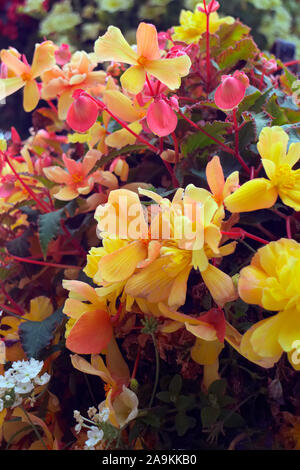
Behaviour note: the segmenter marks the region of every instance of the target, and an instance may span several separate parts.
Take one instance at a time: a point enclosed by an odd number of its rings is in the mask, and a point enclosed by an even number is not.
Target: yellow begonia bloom
[[[101,61],[112,61],[124,63],[131,65],[121,77],[121,83],[124,89],[131,93],[136,94],[142,91],[146,78],[146,73],[152,75],[166,85],[169,89],[174,90],[179,88],[181,83],[181,78],[188,74],[191,64],[190,58],[186,55],[168,59],[161,58],[161,53],[158,44],[157,32],[155,26],[141,22],[136,32],[137,42],[137,53],[126,41],[119,28],[113,26],[109,26],[108,31],[95,42],[95,51],[97,58]]]
[[[40,94],[37,83],[35,79],[40,76],[45,72],[55,66],[55,58],[54,54],[57,47],[50,41],[45,41],[40,44],[36,44],[32,65],[31,67],[19,59],[13,51],[9,50],[2,50],[0,56],[2,61],[14,75],[14,76],[0,80],[0,101],[15,92],[24,87],[23,100],[23,106],[25,111],[28,112],[32,111],[37,105],[40,98]]]
[[[226,208],[231,212],[246,212],[273,207],[279,195],[284,204],[298,211],[300,210],[300,170],[292,170],[293,166],[297,163],[300,157],[300,143],[292,143],[287,151],[289,136],[281,127],[275,126],[271,128],[264,128],[261,133],[258,144],[258,149],[262,159],[262,164],[269,179],[263,178],[252,179],[244,184],[232,194],[225,199]]]
[[[296,350],[300,337],[300,245],[295,240],[281,239],[260,248],[252,260],[251,265],[242,269],[238,285],[240,297],[247,303],[259,305],[268,310],[279,311],[279,313],[261,321],[251,327],[244,336],[241,345],[241,352],[252,361],[260,357],[279,359],[283,351],[290,352]]]
[[[203,34],[206,33],[207,27],[207,19],[206,14],[198,10],[198,6],[203,6],[203,2],[196,5],[194,12],[182,10],[180,14],[180,26],[174,26],[174,33],[172,39],[176,41],[183,41],[189,44],[192,43],[197,43]],[[218,31],[218,30],[222,24],[234,24],[234,18],[229,16],[224,18],[220,18],[217,12],[214,12],[209,15],[209,29],[211,34],[213,34]]]

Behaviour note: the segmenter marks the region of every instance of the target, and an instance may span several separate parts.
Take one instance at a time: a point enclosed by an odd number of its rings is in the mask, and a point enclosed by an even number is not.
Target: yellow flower
[[[300,210],[300,170],[292,170],[293,166],[297,163],[300,157],[300,143],[292,143],[287,151],[289,136],[281,127],[275,126],[271,128],[264,128],[261,133],[258,144],[258,149],[262,159],[262,164],[269,179],[263,178],[252,179],[244,184],[236,191],[225,199],[225,205],[230,212],[246,212],[273,207],[279,195],[284,204],[298,211]]]
[[[238,285],[240,297],[247,303],[259,305],[268,310],[280,312],[253,325],[245,334],[241,343],[241,353],[251,360],[256,360],[260,357],[272,358],[277,361],[284,351],[290,353],[296,351],[300,336],[300,294],[299,290],[300,280],[300,244],[293,240],[281,239],[259,249],[251,261],[251,265],[242,269]],[[293,355],[289,354],[291,364],[297,366],[293,362]]]
[[[203,6],[203,2],[197,4],[195,8],[194,13],[190,11],[184,10],[181,11],[179,20],[181,26],[174,26],[174,33],[172,39],[176,41],[183,41],[189,44],[192,43],[197,43],[201,37],[206,31],[207,26],[206,23],[207,19],[206,14],[198,10],[198,6]],[[209,29],[211,34],[213,34],[218,31],[218,30],[222,24],[234,24],[234,18],[229,16],[224,18],[220,18],[217,12],[212,12],[209,17]]]
[[[28,112],[32,111],[38,104],[40,97],[40,92],[36,80],[41,74],[55,66],[55,58],[54,54],[57,47],[50,41],[45,41],[40,44],[36,44],[31,68],[27,63],[21,61],[13,50],[1,50],[1,60],[14,75],[14,76],[0,80],[0,100],[10,95],[24,87],[23,100],[23,106],[25,111]]]
[[[130,93],[137,94],[142,91],[146,78],[146,73],[152,75],[166,85],[169,89],[174,90],[180,87],[181,82],[181,78],[188,74],[191,64],[190,58],[186,55],[168,59],[161,58],[161,53],[158,44],[157,32],[155,26],[141,22],[136,32],[137,42],[137,52],[129,45],[119,29],[113,26],[109,26],[108,31],[95,42],[95,51],[97,58],[101,61],[112,61],[124,63],[131,65],[121,77],[121,85]]]

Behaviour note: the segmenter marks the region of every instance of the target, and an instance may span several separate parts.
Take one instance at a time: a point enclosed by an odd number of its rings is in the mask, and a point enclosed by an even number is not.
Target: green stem
[[[159,356],[156,339],[154,333],[151,333],[151,335],[153,342],[155,350],[156,368],[155,380],[153,389],[151,397],[149,404],[149,408],[151,408],[153,403],[157,388],[158,384],[159,376],[160,364],[159,360]]]

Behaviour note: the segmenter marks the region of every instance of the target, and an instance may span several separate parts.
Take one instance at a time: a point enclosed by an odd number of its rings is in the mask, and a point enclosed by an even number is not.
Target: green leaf
[[[174,402],[175,402],[177,398],[181,391],[182,387],[182,379],[180,375],[178,374],[176,374],[172,379],[169,385],[169,390],[170,400]]]
[[[8,251],[13,255],[21,257],[26,257],[30,255],[28,238],[32,235],[32,230],[29,228],[19,237],[11,241],[7,242],[6,246]]]
[[[221,69],[230,69],[234,67],[241,59],[247,61],[255,57],[255,55],[259,52],[257,46],[251,38],[245,38],[236,43],[234,46],[228,48],[218,56],[217,60],[218,64]]]
[[[220,40],[220,50],[222,51],[227,49],[228,47],[233,46],[245,36],[249,34],[250,28],[238,21],[236,21],[232,24],[223,23],[218,31],[218,36]]]
[[[227,385],[226,380],[222,379],[220,380],[214,381],[210,386],[208,392],[208,394],[212,394],[218,396],[216,397],[220,397],[224,395],[226,390]]]
[[[157,393],[156,396],[158,399],[164,403],[170,403],[171,399],[170,401],[170,395],[168,391],[164,391]]]
[[[22,346],[28,358],[34,358],[39,359],[41,353],[44,348],[48,346],[53,338],[56,329],[58,325],[62,323],[64,316],[62,312],[62,308],[60,308],[51,315],[42,321],[24,321],[19,327],[19,332],[21,340]]]
[[[56,211],[43,214],[39,215],[38,223],[39,229],[38,229],[40,245],[45,259],[47,255],[48,246],[51,240],[55,238],[59,233],[61,229],[60,221],[65,218],[64,209],[61,209]]]
[[[274,94],[269,100],[264,108],[267,112],[273,119],[272,124],[272,126],[280,126],[286,123],[287,119],[285,113],[278,103],[278,98]]]
[[[196,422],[195,418],[187,416],[184,412],[179,412],[175,417],[175,426],[178,436],[182,436],[187,432],[189,428],[191,428],[195,427],[196,423]]]
[[[217,407],[204,407],[201,411],[201,416],[202,424],[204,428],[208,428],[215,424],[220,414],[220,409]]]
[[[211,137],[206,136],[203,132],[199,131],[189,137],[183,144],[181,149],[185,157],[186,156],[193,152],[204,148],[210,145],[214,144],[216,145],[215,141],[210,138]],[[213,137],[218,139],[219,141],[223,142],[224,140],[223,136],[227,134],[227,130],[231,127],[231,124],[219,121],[215,121],[212,123],[207,123],[203,128],[204,132],[205,131]]]

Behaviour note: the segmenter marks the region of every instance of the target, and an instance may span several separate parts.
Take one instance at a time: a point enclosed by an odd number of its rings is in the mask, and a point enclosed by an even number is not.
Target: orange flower
[[[95,44],[95,53],[100,61],[115,61],[132,65],[121,77],[121,83],[124,88],[131,93],[136,94],[142,91],[146,78],[147,73],[153,76],[166,85],[169,89],[174,90],[180,88],[181,78],[188,74],[191,64],[190,58],[186,55],[181,56],[169,59],[162,59],[160,50],[158,44],[157,31],[154,25],[141,22],[136,32],[137,44],[137,53],[126,41],[119,28],[110,25],[107,31],[103,36],[99,37]]]
[[[38,104],[40,97],[40,93],[38,85],[35,79],[48,70],[55,66],[55,55],[56,46],[50,41],[45,41],[40,44],[36,44],[31,68],[27,63],[21,61],[17,56],[15,52],[10,50],[1,50],[1,60],[15,75],[9,78],[0,79],[0,100],[12,94],[23,87],[24,87],[23,100],[23,106],[25,111],[28,112],[32,111]]]

